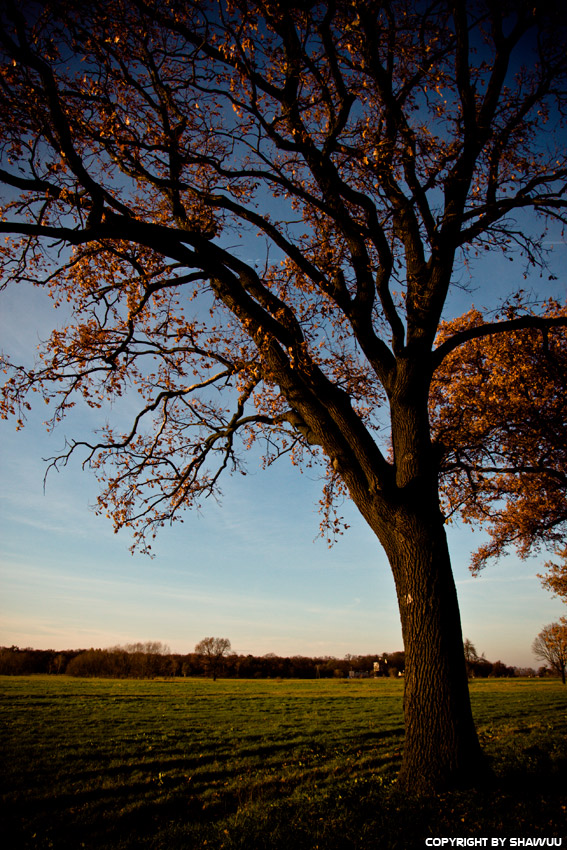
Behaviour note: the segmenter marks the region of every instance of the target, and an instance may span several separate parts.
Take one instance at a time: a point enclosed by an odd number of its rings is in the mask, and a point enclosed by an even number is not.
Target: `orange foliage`
[[[491,539],[473,555],[472,571],[480,570],[488,559],[498,557],[512,544],[523,558],[541,545],[552,545],[563,539],[567,526],[567,442],[565,438],[567,419],[567,331],[564,326],[545,330],[527,329],[470,340],[449,354],[434,375],[431,398],[431,417],[435,440],[443,454],[441,473],[444,510],[447,517],[458,515],[467,523],[484,525]],[[441,327],[438,343],[466,329],[484,326],[485,318],[475,309]],[[512,320],[524,313],[521,297],[504,309],[502,319]],[[549,317],[567,316],[567,309],[550,300],[542,313]]]
[[[547,574],[538,576],[542,579],[542,585],[547,589],[567,603],[567,545],[562,545],[556,550],[556,554],[559,559],[559,563],[552,561],[546,562]]]

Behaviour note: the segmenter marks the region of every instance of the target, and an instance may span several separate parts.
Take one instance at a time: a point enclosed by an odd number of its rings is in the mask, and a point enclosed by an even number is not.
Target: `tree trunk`
[[[428,474],[413,477],[405,486],[393,485],[379,493],[355,484],[349,488],[353,500],[381,543],[388,557],[396,586],[406,659],[404,703],[405,725],[405,747],[399,782],[401,788],[410,794],[428,794],[451,788],[482,783],[489,774],[478,740],[471,710],[459,608],[437,488],[437,477],[432,463]]]
[[[425,344],[416,352],[398,359],[389,387],[393,463],[376,465],[376,448],[366,431],[353,424],[352,411],[337,394],[325,396],[325,384],[317,399],[324,399],[329,419],[321,420],[318,406],[305,403],[298,408],[301,418],[310,428],[348,488],[351,498],[378,538],[388,557],[396,585],[406,657],[404,706],[406,734],[403,761],[399,779],[400,786],[409,793],[424,794],[478,781],[486,771],[472,716],[458,603],[438,494],[439,449],[431,444],[428,411],[430,365]],[[340,436],[333,429],[333,422],[340,425]],[[291,397],[290,406],[298,402]]]
[[[395,521],[386,530],[382,524],[380,537],[388,555],[396,584],[406,657],[404,707],[406,736],[399,785],[408,792],[421,794],[439,791],[451,787],[476,783],[487,771],[476,733],[471,710],[458,602],[442,518],[438,508],[425,498],[425,505],[419,510],[397,509]]]

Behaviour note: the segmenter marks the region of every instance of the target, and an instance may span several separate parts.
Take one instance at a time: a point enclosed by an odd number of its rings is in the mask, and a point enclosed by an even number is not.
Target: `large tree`
[[[141,546],[157,528],[217,490],[222,472],[243,467],[242,452],[261,439],[268,459],[289,452],[295,462],[323,463],[327,477],[321,506],[332,529],[334,497],[347,492],[386,550],[395,580],[406,653],[405,696],[406,741],[399,784],[410,791],[428,791],[482,775],[483,763],[470,709],[459,612],[438,492],[441,453],[431,440],[428,404],[431,376],[451,351],[473,337],[562,323],[562,318],[523,316],[458,332],[436,348],[436,334],[457,263],[481,249],[523,250],[537,263],[539,231],[526,231],[529,215],[564,219],[567,160],[556,140],[566,114],[565,14],[560,0],[421,0],[333,0],[295,3],[282,0],[92,0],[41,4],[5,3],[1,39],[4,61],[1,93],[2,171],[7,193],[1,224],[5,281],[36,281],[72,311],[67,325],[54,331],[36,368],[13,367],[5,388],[5,409],[22,419],[34,389],[51,403],[55,422],[81,397],[94,408],[126,393],[140,405],[128,428],[104,430],[94,441],[73,443],[106,483],[99,505],[121,526],[131,526]]]

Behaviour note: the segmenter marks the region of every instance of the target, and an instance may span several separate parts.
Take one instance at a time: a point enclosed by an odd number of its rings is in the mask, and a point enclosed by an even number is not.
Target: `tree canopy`
[[[535,639],[532,645],[532,651],[537,658],[545,662],[553,672],[558,674],[561,678],[564,685],[566,681],[567,655],[567,620],[564,616],[558,623],[553,623],[545,626]]]
[[[567,603],[567,545],[557,547],[556,553],[559,563],[555,560],[547,562],[545,565],[548,571],[545,575],[540,575],[544,587]]]
[[[195,647],[195,653],[201,655],[205,660],[206,665],[212,675],[215,681],[223,659],[223,658],[231,652],[231,644],[230,640],[226,638],[210,637],[204,637]]]
[[[275,0],[104,0],[19,4],[8,0],[1,15],[0,178],[7,190],[0,223],[3,284],[26,281],[43,287],[71,313],[67,324],[54,330],[33,368],[5,361],[4,413],[24,421],[33,391],[43,396],[56,423],[79,400],[96,409],[124,396],[140,401],[127,426],[108,423],[96,437],[71,443],[60,462],[79,452],[104,481],[99,507],[120,527],[130,526],[143,549],[159,527],[217,491],[224,470],[243,471],[245,450],[261,444],[266,462],[287,453],[296,464],[322,463],[326,479],[321,503],[327,525],[335,529],[334,500],[347,492],[386,550],[396,583],[406,654],[406,745],[400,782],[406,789],[427,791],[482,774],[483,764],[470,710],[459,613],[438,494],[443,453],[431,438],[429,399],[432,377],[462,344],[528,328],[548,329],[565,324],[565,317],[525,312],[493,322],[476,320],[435,344],[456,264],[490,249],[523,252],[530,264],[542,263],[541,230],[528,227],[531,218],[565,223],[567,154],[558,137],[566,122],[566,19],[560,0],[442,0],[334,0],[304,3]]]
[[[396,381],[396,356],[432,345],[456,253],[472,246],[525,247],[534,260],[538,242],[510,223],[511,212],[528,208],[562,219],[565,155],[551,133],[559,124],[565,58],[551,35],[564,17],[520,3],[513,17],[477,3],[452,7],[440,5],[321,4],[307,10],[282,4],[143,4],[105,1],[91,4],[48,3],[27,17],[11,3],[2,39],[7,58],[3,89],[3,181],[12,188],[0,230],[20,235],[3,249],[6,277],[39,281],[74,311],[70,325],[53,333],[38,369],[18,370],[6,387],[7,409],[25,408],[28,390],[40,390],[60,419],[78,394],[95,407],[135,387],[144,400],[129,432],[108,431],[90,450],[89,460],[110,484],[99,503],[118,523],[138,526],[140,537],[217,488],[221,470],[242,465],[236,449],[269,432],[268,456],[289,451],[297,461],[323,443],[327,464],[326,505],[343,485],[337,466],[352,450],[338,431],[344,418],[366,446],[356,465],[374,468],[369,484],[381,490],[394,472],[371,439],[383,422],[377,415]],[[509,88],[510,62],[517,46],[534,54]],[[253,263],[237,245],[245,232],[255,241]],[[410,477],[399,450],[395,478]],[[473,49],[481,54],[475,65],[466,63]],[[219,405],[213,389],[229,390]],[[533,139],[545,127],[545,144]]]
[[[489,531],[490,540],[473,555],[473,571],[481,569],[489,559],[499,557],[512,544],[523,558],[542,546],[553,547],[564,541],[567,528],[567,444],[565,438],[567,423],[567,331],[564,326],[550,329],[529,329],[470,340],[450,353],[434,376],[430,402],[433,432],[443,458],[441,465],[441,487],[446,517],[459,516],[466,522],[482,526]],[[442,326],[438,345],[462,331],[486,325],[481,311],[473,309],[465,315]],[[504,307],[503,320],[517,318],[525,293]],[[551,317],[567,316],[567,309],[550,300],[540,314]]]

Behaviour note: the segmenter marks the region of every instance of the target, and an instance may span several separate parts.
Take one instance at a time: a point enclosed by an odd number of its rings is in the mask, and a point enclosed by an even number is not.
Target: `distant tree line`
[[[59,651],[16,647],[0,647],[0,675],[63,674],[79,677],[132,678],[136,679],[211,676],[210,662],[202,653],[194,652],[186,654],[172,653],[168,647],[158,642],[148,642],[102,649],[72,650]],[[313,657],[297,656],[283,657],[271,653],[261,656],[245,655],[234,653],[223,657],[215,674],[228,678],[340,678],[374,676],[398,677],[404,673],[405,654],[401,652],[360,655],[347,655],[341,659],[329,656]],[[483,657],[474,660],[469,673],[476,678],[546,675],[546,669],[508,667],[500,661],[492,663]]]
[[[480,678],[498,678],[516,676],[532,676],[536,675],[535,671],[531,668],[519,668],[509,667],[499,660],[495,662],[491,662],[487,660],[484,654],[479,655],[473,643],[467,637],[464,641],[464,651],[467,674],[469,679]],[[545,675],[545,667],[539,671],[539,675]]]
[[[200,652],[184,654],[173,653],[159,643],[147,644],[133,644],[102,649],[72,650],[60,651],[13,647],[0,647],[0,675],[63,674],[81,677],[137,678],[162,678],[205,676],[212,675],[210,658]],[[232,653],[220,659],[216,675],[233,678],[343,678],[352,675],[374,675],[374,663],[379,658],[389,661],[379,675],[397,675],[404,671],[404,652],[390,654],[357,656],[348,655],[343,659],[326,656],[312,658],[301,656],[281,657],[271,653],[261,656]]]

